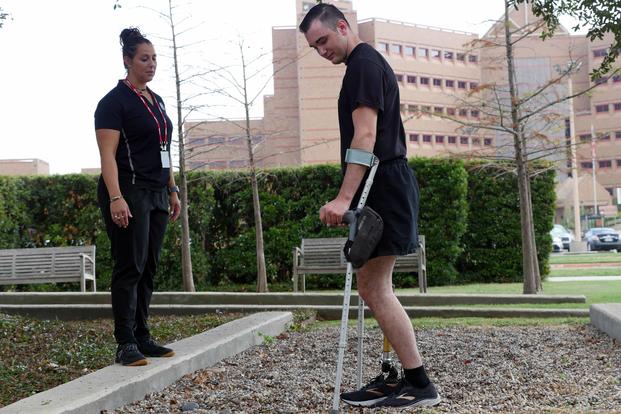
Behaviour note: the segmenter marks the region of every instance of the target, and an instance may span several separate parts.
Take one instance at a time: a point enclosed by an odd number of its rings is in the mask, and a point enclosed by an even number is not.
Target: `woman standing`
[[[171,166],[170,147],[172,124],[166,113],[162,98],[146,86],[153,79],[157,65],[154,47],[135,27],[121,31],[120,37],[127,76],[100,101],[95,112],[95,127],[101,162],[101,172],[98,188],[98,200],[111,244],[111,251],[114,262],[111,286],[111,295],[114,318],[114,333],[117,343],[116,362],[125,365],[146,365],[146,357],[168,357],[174,354],[174,350],[158,345],[151,337],[147,321],[150,302],[153,290],[153,283],[168,219],[176,220],[180,212],[180,204]]]

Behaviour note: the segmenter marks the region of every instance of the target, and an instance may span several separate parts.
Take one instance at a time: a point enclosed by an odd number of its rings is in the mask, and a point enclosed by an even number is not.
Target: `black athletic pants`
[[[117,343],[121,344],[147,340],[150,336],[147,320],[153,288],[153,282],[168,221],[168,195],[165,187],[157,190],[131,187],[123,189],[123,196],[128,205],[132,215],[127,228],[120,228],[111,219],[109,196],[103,179],[100,178],[98,188],[98,200],[111,244],[111,252],[114,263],[111,285],[111,296],[115,327],[114,332]]]

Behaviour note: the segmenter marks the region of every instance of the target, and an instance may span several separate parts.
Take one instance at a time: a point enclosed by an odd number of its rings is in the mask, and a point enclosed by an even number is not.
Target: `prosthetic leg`
[[[364,259],[364,250],[368,250],[372,241],[366,243],[362,240],[358,240],[358,245],[362,244],[362,248],[355,249],[356,236],[360,227],[365,221],[364,217],[360,217],[370,191],[379,162],[378,158],[374,154],[361,150],[349,149],[344,160],[348,163],[353,163],[368,166],[370,170],[359,201],[355,211],[348,211],[343,218],[344,222],[349,225],[349,234],[345,249],[345,255],[347,259],[347,267],[344,292],[342,314],[339,336],[337,363],[333,399],[332,413],[338,413],[339,409],[344,353],[346,345],[352,278],[354,266],[361,267],[368,258]],[[360,388],[362,379],[362,337],[364,321],[364,301],[359,297],[358,320],[358,352],[357,383]],[[371,218],[365,222],[372,222]],[[370,249],[372,251],[375,246]]]

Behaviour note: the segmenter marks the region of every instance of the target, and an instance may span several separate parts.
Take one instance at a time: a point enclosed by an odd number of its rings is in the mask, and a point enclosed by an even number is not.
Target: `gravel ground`
[[[420,411],[426,413],[601,413],[621,413],[621,345],[590,325],[563,325],[540,327],[461,327],[422,329],[416,331],[427,369],[443,399],[440,406]],[[187,375],[161,392],[149,395],[144,400],[118,409],[116,413],[169,413],[190,412],[194,414],[213,413],[322,413],[330,411],[338,330],[332,326],[305,332],[286,332],[267,344],[255,347],[234,357],[222,361],[216,366]],[[378,374],[381,349],[381,333],[376,327],[365,332],[365,379]],[[355,382],[355,330],[350,328],[343,383],[344,388],[351,389]],[[395,412],[381,409],[344,409],[345,412]]]

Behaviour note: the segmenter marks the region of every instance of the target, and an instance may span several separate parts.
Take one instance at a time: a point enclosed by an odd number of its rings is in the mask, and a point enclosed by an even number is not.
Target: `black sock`
[[[430,382],[430,381],[423,366],[411,369],[404,369],[404,376],[406,380],[416,388],[423,388],[427,386]]]

